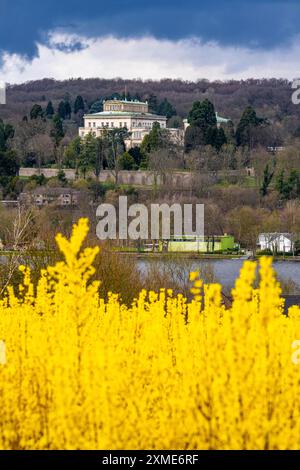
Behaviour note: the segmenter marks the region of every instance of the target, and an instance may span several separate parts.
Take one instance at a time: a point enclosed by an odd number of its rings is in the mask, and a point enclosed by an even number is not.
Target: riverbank
[[[241,254],[219,254],[205,253],[183,252],[143,252],[135,251],[117,250],[113,252],[123,256],[131,256],[140,259],[180,259],[203,260],[229,260],[233,259],[240,260],[257,260],[262,256],[248,256]],[[287,261],[300,262],[300,256],[273,256],[273,261]]]

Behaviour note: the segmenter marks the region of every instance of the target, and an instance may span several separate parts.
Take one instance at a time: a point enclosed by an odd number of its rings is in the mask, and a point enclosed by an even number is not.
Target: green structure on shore
[[[186,236],[178,237],[174,236],[171,240],[164,240],[159,242],[159,252],[186,252],[209,253],[222,253],[228,251],[235,251],[239,248],[237,243],[235,243],[233,236],[225,234],[220,236],[204,236],[200,237],[194,236]]]

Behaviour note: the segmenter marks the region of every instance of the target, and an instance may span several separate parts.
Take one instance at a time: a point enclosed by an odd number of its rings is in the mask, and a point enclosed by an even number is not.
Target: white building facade
[[[90,133],[98,138],[104,130],[120,128],[126,128],[130,133],[130,137],[125,142],[127,148],[138,146],[142,143],[143,139],[151,130],[154,123],[158,123],[163,130],[167,128],[167,117],[149,113],[148,104],[147,102],[120,100],[108,100],[103,102],[103,112],[84,115],[84,127],[79,128],[79,136],[83,138]]]
[[[285,253],[289,253],[293,252],[294,245],[293,242],[293,236],[289,233],[261,233],[258,238],[258,245],[261,250],[271,250],[273,253],[278,252]]]

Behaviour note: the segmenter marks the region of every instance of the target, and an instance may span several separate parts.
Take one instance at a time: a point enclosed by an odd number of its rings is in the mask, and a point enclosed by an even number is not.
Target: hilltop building
[[[137,100],[125,100],[112,99],[103,102],[103,111],[101,112],[84,115],[84,126],[79,128],[79,135],[82,139],[90,133],[98,138],[104,130],[109,130],[119,128],[125,128],[130,132],[130,137],[125,141],[126,149],[136,146],[140,146],[144,138],[151,130],[154,123],[159,123],[161,128],[168,130],[171,139],[177,144],[183,144],[184,134],[189,124],[187,119],[184,120],[184,129],[167,128],[167,117],[155,114],[149,112],[148,102],[141,102]],[[231,120],[220,116],[216,113],[217,125],[219,128],[222,124],[226,124]]]
[[[84,115],[84,127],[79,128],[79,136],[83,138],[91,132],[96,137],[100,136],[103,131],[116,128],[126,128],[131,134],[130,138],[125,143],[127,148],[129,148],[140,145],[145,135],[149,134],[155,122],[159,123],[162,129],[167,129],[167,117],[154,114],[149,112],[148,102],[145,102],[112,99],[103,102],[103,112]]]

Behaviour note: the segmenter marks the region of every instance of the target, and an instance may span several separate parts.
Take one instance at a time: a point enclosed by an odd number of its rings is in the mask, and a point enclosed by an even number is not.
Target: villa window
[[[96,125],[96,122],[93,122],[93,126],[95,129]]]
[[[90,123],[89,121],[88,126],[91,127],[91,122]]]
[[[113,129],[114,125],[114,122],[111,122],[111,126]]]
[[[120,128],[124,127],[122,126],[122,122],[119,123]]]

